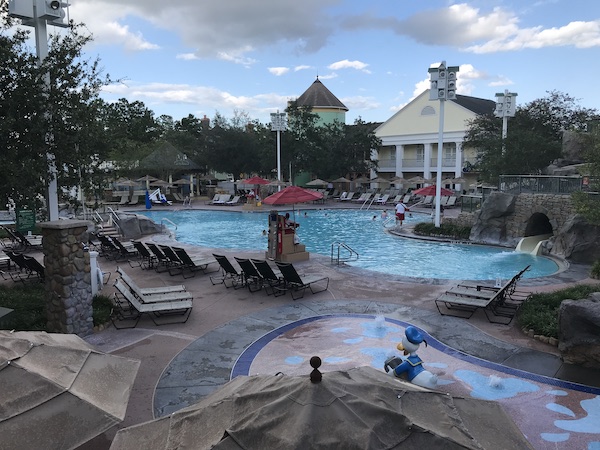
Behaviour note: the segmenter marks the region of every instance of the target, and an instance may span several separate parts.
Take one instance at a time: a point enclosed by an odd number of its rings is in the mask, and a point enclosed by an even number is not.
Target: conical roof
[[[299,106],[308,106],[312,108],[334,108],[348,111],[347,107],[327,88],[323,84],[318,78],[313,83],[296,101]]]

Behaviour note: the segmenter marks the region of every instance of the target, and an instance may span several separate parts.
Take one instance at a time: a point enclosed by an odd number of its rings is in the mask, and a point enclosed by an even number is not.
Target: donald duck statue
[[[391,369],[396,377],[405,379],[416,385],[426,388],[432,389],[436,387],[437,383],[437,376],[426,370],[423,366],[423,362],[416,352],[423,341],[427,347],[427,343],[418,329],[412,326],[408,326],[405,330],[405,335],[402,340],[402,342],[397,345],[397,349],[404,353],[404,357],[392,356],[385,361],[384,368],[387,373]]]

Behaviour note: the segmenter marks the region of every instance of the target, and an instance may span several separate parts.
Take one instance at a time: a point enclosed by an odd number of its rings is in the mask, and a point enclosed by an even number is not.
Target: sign
[[[17,231],[24,232],[33,231],[35,226],[35,211],[31,210],[22,210],[16,209],[16,227]]]

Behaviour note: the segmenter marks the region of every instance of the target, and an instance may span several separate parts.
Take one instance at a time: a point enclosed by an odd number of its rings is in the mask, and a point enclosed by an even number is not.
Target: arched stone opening
[[[548,217],[545,214],[537,212],[532,215],[527,222],[524,234],[525,237],[532,236],[542,235],[547,234],[553,234],[553,228]]]

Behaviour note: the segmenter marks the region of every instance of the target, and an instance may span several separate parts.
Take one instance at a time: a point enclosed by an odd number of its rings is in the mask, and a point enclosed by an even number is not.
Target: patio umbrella
[[[352,181],[344,177],[340,177],[332,181],[332,183],[349,183]]]
[[[391,181],[385,178],[381,177],[375,177],[377,178],[370,179],[369,182],[374,183],[391,183]]]
[[[157,187],[170,187],[171,185],[172,184],[168,182],[163,180],[155,180],[150,183],[150,186]]]
[[[172,185],[186,185],[190,184],[190,180],[181,178],[175,181],[171,182]]]
[[[395,184],[403,184],[407,183],[407,181],[405,178],[399,177],[398,177],[397,176],[390,179],[389,182]]]
[[[369,183],[371,180],[365,177],[360,177],[354,180],[352,180],[356,183],[363,184],[365,183]]]
[[[454,178],[450,181],[454,184],[462,184],[466,183],[466,179],[461,177],[457,178]]]
[[[256,176],[249,178],[241,181],[242,184],[251,185],[267,185],[270,183],[269,180]]]
[[[105,354],[95,350],[78,336],[71,334],[50,334],[43,332],[12,332],[1,330],[0,335],[0,447],[14,449],[60,449],[75,448],[122,421],[125,415],[130,394],[140,363],[136,360]]]
[[[117,185],[123,186],[127,186],[131,187],[133,186],[137,186],[138,184],[137,182],[129,179],[121,178],[114,183]]]
[[[316,187],[323,186],[327,186],[328,184],[328,182],[318,178],[316,179],[306,183],[306,186],[312,186]]]
[[[158,180],[158,178],[148,175],[145,176],[140,178],[139,177],[136,181],[140,182],[144,182],[146,184],[146,188],[149,189],[150,184],[148,184],[152,181]]]
[[[262,203],[273,205],[278,205],[302,203],[321,199],[324,195],[322,193],[313,191],[296,186],[289,186],[282,190],[265,198]]]
[[[424,178],[420,176],[416,176],[406,180],[411,184],[420,184],[429,182],[429,180]]]
[[[429,186],[414,190],[413,194],[417,195],[430,196],[435,196],[436,194],[436,185],[429,185]],[[441,188],[441,194],[439,195],[446,196],[450,196],[454,195],[454,192],[450,190],[443,188]]]
[[[156,420],[118,430],[110,450],[138,448],[153,450],[181,448],[200,449],[288,449],[292,448],[313,449],[425,449],[438,448],[459,449],[532,448],[499,403],[472,398],[453,397],[443,393],[425,390],[407,382],[393,378],[371,367],[360,367],[345,371],[320,373],[316,370],[309,376],[264,375],[239,376],[196,404]]]

